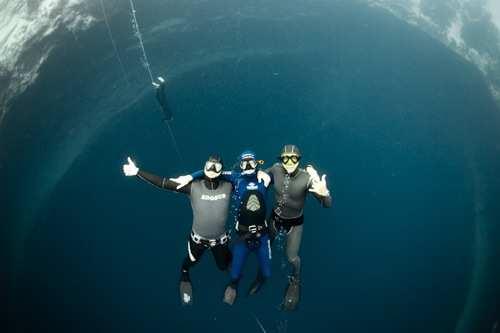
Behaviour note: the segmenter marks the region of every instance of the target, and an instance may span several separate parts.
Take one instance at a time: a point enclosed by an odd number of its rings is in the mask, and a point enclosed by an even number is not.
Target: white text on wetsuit
[[[214,201],[224,199],[226,198],[226,194],[224,193],[222,194],[214,195],[212,196],[204,194],[201,196],[201,200]]]

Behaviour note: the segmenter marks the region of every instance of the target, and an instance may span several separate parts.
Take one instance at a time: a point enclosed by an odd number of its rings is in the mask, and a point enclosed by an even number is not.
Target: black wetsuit
[[[173,114],[168,104],[165,91],[165,82],[160,82],[158,86],[154,89],[156,89],[156,98],[160,106],[165,117],[164,121],[165,120],[169,121],[173,120]]]

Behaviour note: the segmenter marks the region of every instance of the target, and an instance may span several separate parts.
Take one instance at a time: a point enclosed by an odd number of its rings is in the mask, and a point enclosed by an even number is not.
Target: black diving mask
[[[295,164],[299,162],[300,158],[299,156],[295,155],[284,155],[280,157],[280,159],[283,164],[287,164],[290,160]]]
[[[214,172],[219,173],[222,171],[222,167],[223,167],[221,163],[218,162],[208,161],[205,164],[205,169],[206,171],[210,171]]]
[[[257,161],[253,159],[249,159],[251,160],[242,160],[240,163],[240,168],[243,170],[255,169],[257,166]]]

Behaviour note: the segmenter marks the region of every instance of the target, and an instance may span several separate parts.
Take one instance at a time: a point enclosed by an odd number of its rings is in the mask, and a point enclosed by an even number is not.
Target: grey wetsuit
[[[214,239],[219,237],[226,232],[226,222],[228,215],[232,186],[229,182],[224,181],[220,181],[219,186],[215,189],[208,189],[203,180],[196,180],[191,183],[190,198],[193,214],[193,224],[192,228],[195,233],[207,239]]]
[[[291,175],[287,173],[281,164],[277,163],[265,171],[272,176],[274,187],[274,199],[275,197],[274,210],[277,215],[284,219],[292,219],[301,217],[303,214],[303,209],[305,204],[305,200],[312,182],[310,175],[303,169],[299,168]],[[322,197],[314,193],[313,195],[321,202],[322,206],[327,207],[331,207],[331,196]]]
[[[311,186],[312,182],[310,175],[303,169],[299,168],[292,174],[288,174],[281,164],[277,163],[265,171],[272,176],[274,193],[274,199],[273,214],[271,220],[271,230],[274,237],[280,232],[287,232],[287,237],[286,246],[287,258],[293,269],[292,275],[299,280],[300,274],[300,258],[298,254],[300,247],[303,229],[303,211],[307,194]],[[323,207],[331,207],[332,199],[330,195],[323,197],[315,193],[311,193],[319,200]]]
[[[179,189],[176,188],[178,184],[168,179],[140,170],[137,176],[147,182],[160,188],[183,193],[189,195],[192,208],[193,216],[192,233],[189,238],[187,246],[188,254],[183,262],[181,270],[181,280],[189,280],[188,270],[197,263],[207,248],[210,248],[216,262],[217,266],[220,270],[226,270],[231,260],[231,254],[228,246],[226,230],[226,223],[228,215],[232,189],[232,184],[223,180],[208,180],[204,179],[196,180],[185,186]],[[211,246],[211,241],[217,240],[216,244]]]
[[[208,239],[214,239],[224,234],[226,230],[225,226],[228,215],[232,189],[231,183],[221,180],[217,181],[216,185],[203,179],[193,181],[180,189],[176,189],[178,184],[166,178],[164,178],[139,170],[138,177],[158,187],[172,191],[184,193],[189,195],[193,214],[193,221],[192,230],[201,237]]]

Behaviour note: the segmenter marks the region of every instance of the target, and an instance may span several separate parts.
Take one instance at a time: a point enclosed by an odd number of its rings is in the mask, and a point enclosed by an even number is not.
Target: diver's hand
[[[134,162],[132,161],[130,157],[127,158],[128,162],[128,163],[123,165],[123,171],[126,176],[136,176],[139,170],[136,166]]]
[[[306,171],[310,176],[313,182],[319,182],[320,180],[319,174],[318,173],[312,165],[307,165],[306,170]]]
[[[179,189],[185,186],[190,183],[193,179],[194,178],[190,175],[186,175],[175,178],[170,178],[170,180],[179,184],[176,188],[177,189]]]
[[[324,173],[319,181],[314,179],[313,180],[311,187],[309,191],[317,194],[320,196],[325,197],[330,195],[330,193],[327,187],[326,180],[326,176]]]
[[[267,188],[271,181],[271,177],[265,172],[261,170],[258,170],[257,174],[257,178],[259,183],[264,182],[264,186]]]

